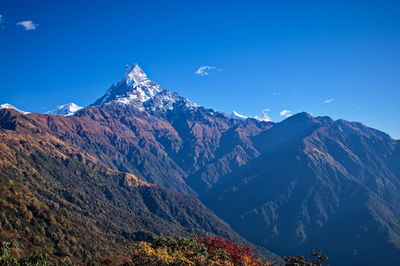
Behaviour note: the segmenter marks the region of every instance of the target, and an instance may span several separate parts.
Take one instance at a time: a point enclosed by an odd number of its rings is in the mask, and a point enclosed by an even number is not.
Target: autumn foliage
[[[235,265],[258,265],[258,262],[254,258],[253,252],[251,247],[242,247],[236,242],[231,241],[223,237],[217,236],[207,236],[205,237],[195,237],[196,241],[204,244],[209,252],[213,254],[217,254],[219,252],[225,252],[230,261]]]
[[[143,242],[137,243],[135,247],[131,262],[127,263],[129,265],[233,265],[266,265],[266,262],[262,263],[254,257],[252,249],[248,247],[243,247],[237,243],[222,237],[211,236],[199,237],[193,238],[168,238],[162,237],[156,238],[153,243]]]

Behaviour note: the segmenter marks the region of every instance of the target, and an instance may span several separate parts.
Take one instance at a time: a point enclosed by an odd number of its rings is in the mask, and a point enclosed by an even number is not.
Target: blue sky
[[[276,122],[285,118],[280,113],[287,109],[293,113],[306,111],[314,115],[328,115],[335,119],[340,118],[353,121],[360,121],[367,125],[384,131],[400,139],[400,1],[175,1],[53,1],[0,0],[0,103],[10,103],[23,110],[34,112],[43,112],[61,104],[72,102],[85,106],[95,101],[114,83],[122,79],[125,64],[138,63],[150,77],[164,87],[178,92],[199,104],[229,113],[233,110],[246,115],[255,115],[268,108],[268,113]],[[200,66],[213,66],[208,75],[202,76],[195,73]]]

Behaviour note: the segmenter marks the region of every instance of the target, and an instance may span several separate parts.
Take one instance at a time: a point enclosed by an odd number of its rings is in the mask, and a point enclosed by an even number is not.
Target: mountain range
[[[253,118],[237,114],[229,115],[198,105],[150,80],[138,65],[127,66],[124,78],[88,107],[80,108],[71,104],[63,106],[48,114],[22,113],[7,106],[0,110],[0,144],[4,150],[0,158],[2,209],[2,237],[18,239],[33,247],[45,247],[56,256],[75,256],[84,262],[104,250],[96,247],[109,241],[110,250],[124,250],[123,244],[148,232],[170,235],[187,235],[191,233],[208,233],[222,235],[243,243],[252,243],[261,247],[259,251],[274,257],[266,249],[283,256],[309,252],[313,249],[324,249],[333,265],[395,265],[400,259],[400,141],[392,139],[389,135],[358,123],[324,117],[313,117],[306,113],[296,114],[278,123],[273,123],[267,114]],[[31,232],[32,238],[24,238],[27,230]],[[47,224],[44,232],[37,224]],[[83,239],[75,236],[83,234],[88,236]],[[37,240],[32,232],[39,232]]]

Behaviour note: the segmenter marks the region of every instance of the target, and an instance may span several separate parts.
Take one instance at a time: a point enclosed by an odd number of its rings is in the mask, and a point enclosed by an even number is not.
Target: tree
[[[324,264],[328,259],[328,257],[320,250],[312,250],[310,254],[310,258],[305,258],[307,257],[301,256],[285,257],[284,259],[286,263],[285,265],[290,266],[323,266],[323,262]]]

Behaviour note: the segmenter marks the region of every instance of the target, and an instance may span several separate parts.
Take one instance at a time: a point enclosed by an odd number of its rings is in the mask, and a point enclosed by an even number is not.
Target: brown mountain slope
[[[183,179],[186,175],[166,154],[162,146],[156,139],[161,138],[165,135],[173,141],[171,142],[179,143],[173,129],[164,122],[145,114],[138,114],[133,110],[121,110],[127,112],[123,119],[116,117],[110,113],[113,110],[103,110],[95,108],[82,110],[81,116],[71,116],[67,117],[36,114],[31,114],[26,117],[32,124],[44,131],[49,133],[62,140],[70,145],[80,149],[94,156],[105,165],[116,170],[133,173],[139,177],[152,183],[157,184],[184,193],[193,193],[191,189],[187,186]]]
[[[30,114],[26,116],[33,125],[57,137],[70,145],[81,149],[95,157],[107,166],[113,169],[125,172],[130,172],[151,183],[157,184],[176,191],[191,194],[196,193],[191,187],[200,192],[210,187],[217,181],[219,177],[236,169],[250,160],[258,156],[258,152],[253,146],[251,137],[272,126],[272,124],[259,122],[255,120],[240,121],[232,119],[224,114],[216,113],[209,109],[199,108],[188,113],[178,108],[167,117],[141,112],[130,106],[123,106],[110,104],[100,107],[89,108],[82,110],[75,116],[66,117],[36,114]]]
[[[279,123],[261,122],[254,119],[241,120],[233,119],[226,115],[194,104],[176,93],[163,89],[156,83],[148,79],[146,74],[137,66],[133,66],[122,81],[112,86],[92,107],[81,110],[71,117],[64,117],[34,114],[16,117],[0,113],[5,118],[0,124],[3,128],[17,129],[21,134],[30,128],[36,133],[46,133],[64,142],[68,147],[76,149],[113,170],[132,173],[139,178],[149,183],[161,185],[179,192],[196,194],[212,209],[231,224],[235,229],[252,241],[285,255],[305,253],[315,248],[324,248],[334,263],[345,265],[392,265],[399,260],[400,211],[400,143],[386,134],[362,125],[341,120],[334,121],[328,117],[312,117],[305,113],[295,115]],[[30,126],[22,126],[28,120]],[[106,193],[113,198],[115,193]]]
[[[245,240],[231,230],[229,226],[217,217],[192,196],[180,194],[145,182],[133,175],[111,170],[99,163],[97,159],[69,145],[34,125],[31,119],[11,110],[0,110],[0,146],[2,150],[0,158],[1,238],[20,242],[26,250],[46,252],[55,256],[68,257],[76,261],[88,261],[96,257],[112,254],[127,254],[129,250],[129,242],[139,238],[143,230],[158,234],[180,236],[209,233],[224,236],[248,244]]]
[[[295,255],[294,251],[304,253],[314,248],[321,248],[329,255],[331,262],[340,265],[395,265],[400,259],[400,173],[399,169],[400,157],[400,143],[382,132],[366,127],[359,123],[352,123],[341,120],[335,121],[325,117],[314,118],[305,113],[300,113],[278,124],[254,138],[254,143],[261,155],[238,170],[226,176],[208,192],[202,196],[205,203],[219,215],[231,224],[234,229],[251,241],[282,254]]]

